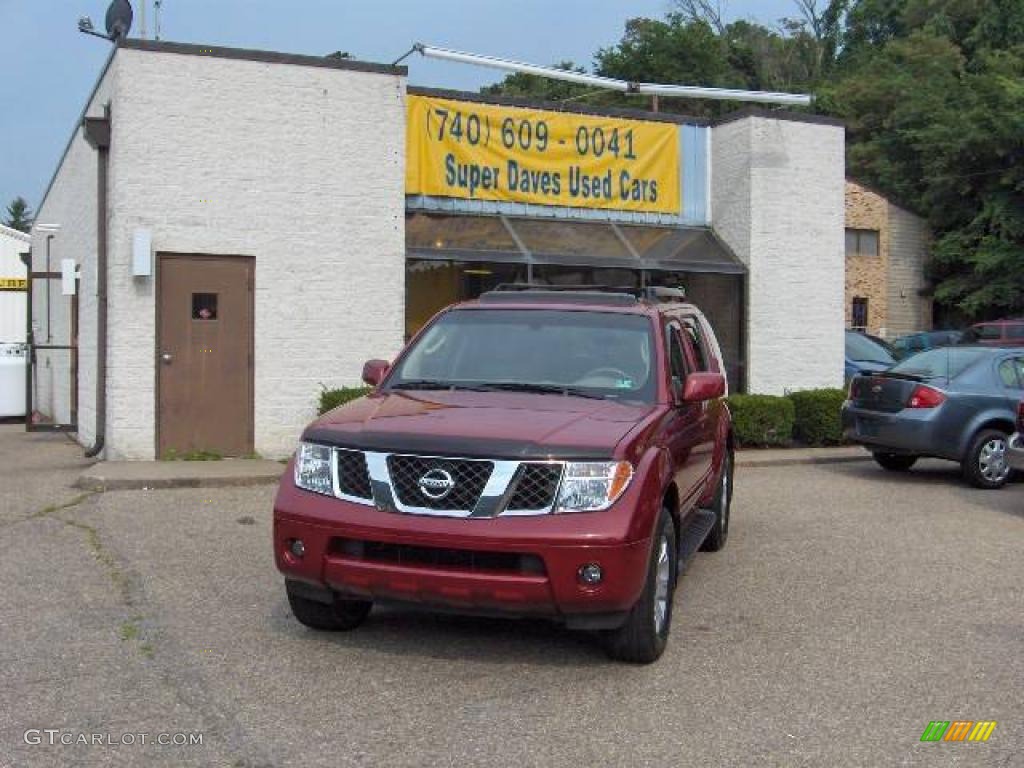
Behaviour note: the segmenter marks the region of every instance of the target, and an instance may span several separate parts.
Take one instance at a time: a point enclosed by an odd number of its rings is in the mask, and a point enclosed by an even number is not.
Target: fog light
[[[297,558],[303,558],[305,551],[305,547],[303,541],[296,539],[290,543],[290,552]]]
[[[580,567],[578,571],[578,578],[581,583],[590,586],[594,586],[600,584],[603,578],[603,572],[601,566],[595,563],[589,563]]]

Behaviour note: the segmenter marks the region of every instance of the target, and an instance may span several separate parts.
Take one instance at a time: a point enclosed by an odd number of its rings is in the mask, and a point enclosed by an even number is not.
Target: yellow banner
[[[0,278],[0,291],[22,291],[27,290],[27,279],[17,278]]]
[[[585,115],[412,95],[408,96],[406,194],[603,209],[678,214],[681,208],[678,128],[674,124]]]

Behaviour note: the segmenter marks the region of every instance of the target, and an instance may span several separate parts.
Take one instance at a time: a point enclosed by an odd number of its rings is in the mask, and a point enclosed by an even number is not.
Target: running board
[[[693,555],[697,553],[706,538],[713,528],[716,522],[716,513],[710,510],[697,508],[691,517],[681,537],[679,559],[679,570],[683,568]]]

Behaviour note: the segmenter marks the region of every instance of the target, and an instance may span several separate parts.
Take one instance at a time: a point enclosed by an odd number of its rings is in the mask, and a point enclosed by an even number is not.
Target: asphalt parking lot
[[[1024,753],[1024,482],[991,493],[966,488],[951,465],[927,461],[906,477],[885,473],[870,463],[738,469],[731,538],[724,552],[697,556],[678,589],[673,637],[662,661],[646,668],[609,663],[595,639],[543,623],[472,619],[379,609],[357,633],[323,636],[292,620],[269,552],[272,487],[81,493],[69,487],[85,463],[79,449],[60,437],[27,435],[6,425],[0,435],[0,766],[102,765],[193,766],[434,765],[1016,766]],[[25,744],[28,729],[91,734],[202,734],[202,745],[71,745]],[[930,720],[998,720],[988,743],[920,743],[920,736]]]

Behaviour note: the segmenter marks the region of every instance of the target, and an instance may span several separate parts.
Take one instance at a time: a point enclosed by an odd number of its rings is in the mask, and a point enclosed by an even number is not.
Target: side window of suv
[[[680,334],[681,329],[677,322],[673,321],[665,326],[668,343],[671,382],[674,389],[681,388],[685,380],[687,370],[686,357]]]
[[[690,316],[682,319],[683,327],[688,335],[694,352],[697,370],[702,371],[710,371],[709,356],[705,339],[698,321],[695,317]]]

